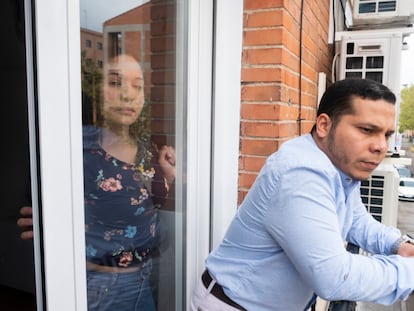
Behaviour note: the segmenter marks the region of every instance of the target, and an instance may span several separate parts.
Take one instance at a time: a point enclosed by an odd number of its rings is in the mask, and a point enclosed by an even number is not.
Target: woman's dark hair
[[[356,78],[348,78],[346,79],[340,80],[329,86],[322,97],[317,112],[317,116],[323,113],[327,114],[332,121],[334,127],[343,115],[354,114],[353,98],[358,98],[374,100],[384,100],[394,105],[396,101],[396,97],[394,94],[389,88],[382,84],[373,80]],[[310,132],[315,132],[316,127],[315,124]]]

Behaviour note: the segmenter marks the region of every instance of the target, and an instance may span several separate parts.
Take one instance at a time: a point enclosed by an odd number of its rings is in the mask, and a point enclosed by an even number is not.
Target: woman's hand
[[[21,238],[24,240],[28,240],[33,239],[33,224],[32,211],[32,207],[30,206],[25,206],[20,209],[20,214],[23,216],[17,220],[17,224],[23,231],[21,234]]]
[[[166,181],[169,185],[174,181],[176,173],[175,164],[176,159],[175,154],[175,149],[171,146],[164,145],[159,151],[158,162],[159,164]]]

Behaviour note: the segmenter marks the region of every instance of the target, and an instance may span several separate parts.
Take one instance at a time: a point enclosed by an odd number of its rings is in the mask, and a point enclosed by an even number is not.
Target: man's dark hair
[[[342,116],[352,114],[354,113],[353,99],[357,97],[358,98],[374,100],[384,100],[394,105],[396,101],[396,97],[394,94],[389,88],[382,84],[373,80],[356,78],[349,78],[340,80],[329,86],[322,97],[317,112],[317,116],[323,113],[327,114],[332,121],[334,128]],[[316,130],[316,125],[314,125],[311,131],[312,133]]]

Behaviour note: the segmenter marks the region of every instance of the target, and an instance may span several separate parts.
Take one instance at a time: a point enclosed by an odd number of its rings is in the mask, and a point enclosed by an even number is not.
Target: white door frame
[[[80,61],[80,23],[79,0],[37,0],[33,9],[35,30],[34,39],[36,48],[33,52],[35,67],[31,67],[33,58],[29,48],[28,52],[29,94],[35,95],[29,99],[30,136],[34,198],[34,220],[41,223],[43,229],[35,228],[36,266],[40,267],[43,261],[43,273],[38,267],[37,272],[38,303],[45,296],[46,305],[38,304],[38,310],[86,310],[86,283],[84,243],[83,181]],[[243,0],[216,1],[216,39],[213,45],[213,1],[197,0],[177,0],[178,7],[186,21],[177,23],[178,31],[186,34],[177,41],[183,49],[177,58],[178,75],[186,77],[181,90],[177,85],[177,102],[189,103],[182,111],[178,112],[177,130],[183,130],[187,149],[179,156],[186,161],[177,171],[185,171],[185,177],[179,174],[177,179],[186,183],[185,189],[178,187],[177,197],[183,201],[185,220],[186,248],[184,254],[186,266],[184,273],[187,286],[183,299],[188,303],[192,287],[203,268],[205,258],[213,245],[218,243],[237,207],[237,184],[240,96],[241,42]],[[32,37],[28,35],[28,46],[32,44]],[[42,216],[36,211],[41,204]],[[44,293],[40,291],[44,282]],[[32,2],[27,0],[26,7]],[[31,18],[30,11],[26,18]],[[34,81],[31,73],[36,75]]]
[[[38,310],[84,310],[86,305],[86,286],[83,208],[83,186],[81,120],[80,55],[79,32],[79,10],[77,1],[38,0],[32,11],[34,15],[35,35],[27,31],[28,63],[28,73],[36,73],[36,77],[28,76],[29,94],[37,98],[37,111],[32,96],[29,100],[29,121],[32,176],[40,178],[32,181],[33,194],[34,220],[39,223],[38,207],[41,206],[42,214],[42,231],[35,226],[36,285],[37,290]],[[45,305],[39,303],[45,294]],[[30,50],[35,41],[36,50]],[[29,9],[30,1],[26,1],[26,8]],[[31,12],[26,10],[28,19]],[[37,114],[38,122],[33,120]],[[34,52],[34,60],[30,52]],[[36,65],[35,71],[33,61]]]
[[[197,232],[196,236],[187,236],[187,306],[192,288],[204,269],[204,261],[208,254],[221,240],[230,222],[237,210],[240,107],[240,92],[243,18],[243,0],[209,1],[198,0],[198,5],[194,5],[197,1],[190,1],[189,20],[189,28],[188,67],[188,162],[189,172],[198,172],[192,182],[188,181],[187,198],[188,215],[187,226],[189,232]],[[211,140],[202,141],[208,137],[211,130]]]
[[[228,0],[224,1],[216,0],[215,26],[214,77],[213,137],[212,168],[213,175],[212,182],[212,215],[211,248],[215,247],[221,241],[230,222],[237,210],[240,127],[241,87],[241,77],[243,18],[243,0]]]

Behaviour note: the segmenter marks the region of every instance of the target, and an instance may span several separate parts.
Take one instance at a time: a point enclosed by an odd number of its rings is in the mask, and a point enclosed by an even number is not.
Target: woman
[[[169,186],[175,178],[175,153],[173,147],[165,146],[158,150],[152,146],[147,136],[136,133],[136,126],[144,106],[144,84],[142,70],[138,62],[131,55],[118,55],[109,61],[104,68],[101,109],[102,123],[98,126],[88,126],[84,128],[84,181],[86,258],[88,301],[88,310],[100,311],[109,310],[139,310],[150,311],[155,310],[149,279],[152,265],[151,253],[157,246],[158,218],[157,207],[162,204],[168,193]],[[21,227],[27,225],[27,219],[22,218],[17,222]],[[32,237],[30,232],[24,232],[22,238]],[[22,213],[31,213],[30,208],[22,208]]]

